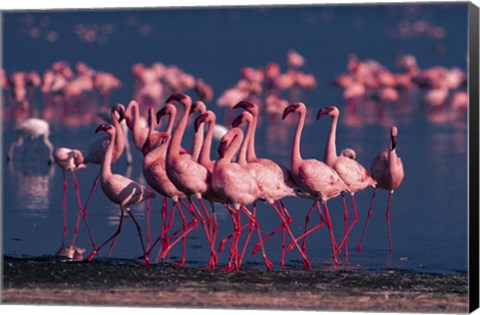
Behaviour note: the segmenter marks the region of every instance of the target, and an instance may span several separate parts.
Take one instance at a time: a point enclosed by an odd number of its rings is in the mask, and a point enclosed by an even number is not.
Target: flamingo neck
[[[111,158],[116,161],[119,158],[125,147],[125,138],[123,133],[123,129],[117,118],[114,113],[111,113],[111,116],[116,133],[114,147],[115,145],[115,157]]]
[[[210,155],[211,151],[211,146],[213,137],[214,127],[216,119],[212,118],[209,122],[209,125],[207,131],[200,154],[199,159],[199,163],[204,166],[206,167],[211,161]]]
[[[258,119],[258,114],[252,115],[253,117],[253,121],[249,122],[249,124],[248,128],[250,129],[250,125],[252,125],[251,128],[251,132],[249,136],[246,136],[246,140],[248,141],[248,149],[246,153],[246,157],[247,161],[251,162],[257,159],[255,151],[255,133],[257,125]],[[247,132],[248,134],[248,129]]]
[[[243,140],[243,136],[241,133],[237,133],[234,137],[232,141],[226,150],[222,160],[230,162],[232,162],[233,159],[236,152],[237,152],[241,145]]]
[[[111,167],[113,156],[114,147],[114,143],[116,140],[116,128],[112,133],[108,133],[110,140],[106,151],[104,157],[101,170],[102,174],[102,178],[107,178],[111,176],[112,174]]]
[[[299,117],[297,125],[293,142],[292,150],[291,155],[291,168],[294,169],[300,162],[301,164],[302,158],[300,152],[300,148],[301,136],[304,125],[305,117],[306,113],[303,111],[299,112]]]
[[[329,135],[326,148],[325,151],[324,161],[327,165],[332,166],[337,158],[336,145],[336,132],[338,121],[338,115],[334,115],[332,118],[332,122],[331,122]]]
[[[176,115],[176,109],[177,108],[173,107],[169,117],[169,119],[166,130],[167,133],[170,134],[172,133],[174,123]]]
[[[204,140],[204,124],[201,124],[198,129],[196,133],[195,131],[192,147],[192,158],[194,161],[198,161]]]
[[[145,138],[144,133],[140,130],[142,129],[140,125],[140,113],[139,108],[137,104],[132,104],[131,108],[132,112],[132,121],[133,125],[132,134],[135,145],[137,148],[141,148],[145,142]]]
[[[188,121],[191,106],[190,102],[185,102],[187,103],[182,103],[184,106],[184,111],[183,115],[176,128],[173,134],[169,147],[169,152],[168,156],[178,156],[180,155],[181,143]]]

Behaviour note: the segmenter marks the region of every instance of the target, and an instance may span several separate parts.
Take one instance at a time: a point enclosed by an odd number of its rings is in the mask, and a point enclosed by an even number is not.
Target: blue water
[[[397,53],[415,54],[421,69],[439,65],[467,69],[467,4],[460,3],[427,5],[309,6],[281,8],[238,8],[137,10],[105,11],[99,10],[44,12],[8,12],[3,15],[3,66],[7,73],[18,70],[35,70],[42,73],[58,60],[66,60],[72,65],[82,60],[95,69],[112,72],[123,81],[123,88],[112,92],[110,104],[130,102],[133,92],[133,78],[129,68],[139,61],[147,65],[159,61],[167,65],[174,64],[197,77],[202,78],[214,88],[215,96],[208,106],[217,113],[221,124],[226,111],[215,106],[215,99],[238,80],[241,67],[246,66],[260,67],[271,61],[278,62],[286,71],[285,56],[289,48],[300,52],[307,61],[304,71],[316,74],[318,86],[301,97],[309,107],[310,122],[303,131],[302,156],[322,159],[329,125],[327,119],[316,122],[313,116],[324,106],[337,105],[346,119],[345,101],[340,90],[328,84],[331,79],[345,71],[347,56],[353,52],[361,59],[374,59],[393,70]],[[402,159],[406,173],[404,181],[393,197],[392,218],[393,254],[388,253],[385,218],[387,192],[379,190],[362,255],[355,251],[372,193],[371,188],[356,195],[361,219],[351,235],[349,263],[342,262],[348,268],[374,269],[397,268],[429,272],[452,273],[467,271],[467,139],[466,116],[452,122],[436,123],[426,114],[419,101],[419,91],[414,91],[403,106],[389,106],[386,118],[357,126],[340,123],[337,135],[337,148],[351,147],[356,150],[358,161],[368,168],[376,153],[388,147],[390,125],[398,126],[397,152]],[[20,148],[13,165],[3,164],[3,252],[8,255],[31,256],[53,254],[62,242],[62,172],[56,166],[50,170],[43,159],[47,154],[39,141],[35,149],[29,146],[22,160]],[[274,125],[264,118],[256,136],[257,155],[288,165],[294,126],[278,120]],[[118,221],[119,209],[106,198],[99,187],[94,194],[89,219],[96,241],[100,242],[112,234]],[[75,147],[86,153],[99,120],[86,125],[71,127],[66,124],[52,124],[51,140],[55,146]],[[443,40],[421,36],[403,39],[389,35],[402,20],[421,19],[447,30]],[[321,229],[310,236],[308,256],[316,268],[330,268],[330,240],[326,229]],[[133,224],[127,220],[112,257],[131,258],[142,254]],[[190,235],[187,254],[188,265],[203,266],[208,260],[208,248],[202,229],[198,228]],[[87,25],[112,23],[114,31],[94,43],[82,42],[74,32],[75,24]],[[293,217],[292,232],[301,233],[310,201],[290,197],[284,201]],[[141,171],[141,154],[134,151],[134,164],[127,170],[123,157],[113,169],[144,184]],[[264,234],[278,226],[279,221],[268,206],[259,205],[258,216]],[[93,165],[78,173],[84,203],[99,167]],[[338,198],[328,202],[338,239],[343,234],[343,211]],[[152,240],[159,234],[161,197],[152,201]],[[69,239],[76,219],[76,205],[72,181],[69,177]],[[17,136],[12,121],[3,121],[3,153]],[[280,233],[265,245],[271,261],[278,264],[280,255]],[[219,206],[220,239],[231,232],[231,222],[227,211]],[[43,31],[39,38],[28,37],[26,21],[33,17],[33,23]],[[301,258],[295,250],[287,254],[287,263],[295,268],[301,266]],[[83,224],[76,245],[92,250]],[[145,226],[145,204],[132,207],[141,225]],[[49,43],[43,35],[51,31],[57,32],[58,40]],[[258,255],[246,257],[247,263],[260,263],[262,258]],[[193,133],[189,129],[183,146],[188,147]],[[220,254],[220,264],[224,264],[229,257],[227,252]],[[181,253],[176,246],[169,257],[173,260]],[[139,31],[142,27],[150,31],[142,36]],[[42,107],[42,97],[37,93],[37,101]]]

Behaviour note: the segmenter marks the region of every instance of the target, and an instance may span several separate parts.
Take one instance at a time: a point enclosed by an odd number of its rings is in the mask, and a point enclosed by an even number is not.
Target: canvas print
[[[403,3],[117,9],[2,11],[2,221],[3,257],[2,304],[91,305],[243,309],[369,311],[456,313],[469,311],[468,226],[468,30],[469,2],[433,3]]]

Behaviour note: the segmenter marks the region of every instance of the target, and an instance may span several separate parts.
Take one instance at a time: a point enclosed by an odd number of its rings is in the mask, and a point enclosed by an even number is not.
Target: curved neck
[[[324,160],[325,163],[330,166],[333,165],[337,157],[336,148],[336,132],[338,121],[338,115],[333,115],[332,120],[330,127],[330,131],[325,151]]]
[[[306,114],[304,110],[299,113],[299,117],[297,125],[293,142],[292,150],[291,155],[291,167],[293,170],[294,166],[297,166],[302,160],[302,158],[300,152],[300,148],[301,136],[304,125],[305,118]]]
[[[110,138],[110,140],[107,149],[105,153],[104,160],[103,160],[101,172],[102,172],[102,177],[104,178],[108,177],[112,175],[111,166],[113,157],[114,143],[117,137],[116,136],[116,131],[112,131],[114,132],[108,134]]]
[[[211,150],[211,146],[213,137],[214,127],[216,120],[213,116],[209,122],[209,125],[207,131],[200,154],[199,159],[199,163],[204,166],[205,166],[211,162],[211,156],[210,158]]]
[[[116,153],[122,153],[125,145],[125,138],[123,133],[123,129],[116,116],[113,111],[111,114],[111,118],[113,122],[113,126],[114,126],[116,132],[115,141],[115,145]],[[118,157],[119,156],[115,157],[118,158]]]
[[[254,150],[252,147],[252,143],[254,142],[254,121],[253,119],[251,120],[247,120],[248,125],[246,131],[244,140],[240,149],[240,151],[238,157],[238,163],[243,166],[247,164],[247,160],[249,162],[253,162],[253,160],[250,160],[251,156],[249,158],[248,153],[248,152]],[[256,159],[256,157],[253,158]]]
[[[251,135],[249,136],[245,136],[248,141],[248,149],[246,153],[246,157],[249,162],[256,160],[255,145],[255,133],[257,125],[258,117],[258,113],[257,113],[253,115],[253,121],[249,122],[249,127],[248,127],[250,130],[250,125],[252,125],[251,128]],[[248,134],[248,129],[247,132]]]
[[[172,133],[173,127],[175,121],[176,115],[176,109],[177,108],[173,107],[171,112],[169,116],[169,119],[166,130],[167,133],[170,134]]]
[[[134,103],[131,107],[132,114],[132,118],[131,116],[133,126],[132,130],[132,134],[135,145],[137,148],[141,148],[143,145],[145,141],[145,134],[140,130],[143,129],[140,125],[140,114],[138,104]]]
[[[232,141],[226,150],[224,156],[223,155],[223,160],[230,162],[232,161],[235,154],[238,150],[243,140],[243,135],[240,133],[236,133]]]
[[[181,143],[188,121],[191,105],[190,101],[185,103],[181,103],[184,105],[184,112],[182,117],[178,124],[173,134],[169,147],[169,156],[178,155],[176,156],[180,155]]]
[[[204,141],[204,124],[201,124],[196,132],[195,131],[192,147],[192,158],[195,162],[199,160],[200,152],[202,148],[202,145]]]

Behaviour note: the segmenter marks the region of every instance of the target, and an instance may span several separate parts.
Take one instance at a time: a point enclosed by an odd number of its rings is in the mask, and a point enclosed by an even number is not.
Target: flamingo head
[[[125,117],[125,106],[122,104],[119,103],[113,107],[111,111],[112,114],[116,113],[115,112],[119,114],[118,122],[121,122]]]
[[[237,127],[242,124],[246,122],[251,123],[252,119],[253,119],[252,114],[251,114],[248,112],[243,112],[243,113],[235,118],[232,123],[232,127]]]
[[[197,132],[200,127],[201,124],[208,120],[209,120],[209,113],[207,112],[198,117],[195,121],[195,133]]]
[[[306,108],[304,104],[300,102],[291,105],[285,108],[284,113],[283,111],[282,119],[284,120],[290,113],[295,112],[300,112],[302,108],[304,109]]]
[[[184,94],[176,93],[173,94],[171,94],[169,98],[166,101],[166,103],[172,103],[173,101],[184,102],[190,97]]]
[[[391,150],[394,150],[396,147],[396,138],[398,134],[398,130],[396,126],[393,126],[391,129]]]
[[[195,112],[200,112],[198,113],[203,114],[207,111],[205,103],[201,101],[197,101],[192,104],[192,105],[190,113],[191,114]]]
[[[105,131],[106,133],[110,133],[115,128],[111,125],[107,124],[102,124],[98,126],[95,132],[97,133],[101,131]]]
[[[170,138],[170,134],[166,132],[156,132],[147,137],[147,138],[143,146],[142,147],[142,152],[144,156],[148,154],[154,146],[158,144],[160,145],[162,144]]]
[[[167,114],[168,114],[168,106],[166,106],[162,107],[156,114],[156,116],[157,124],[161,123],[160,122],[161,118]],[[166,104],[169,105],[171,104]]]
[[[245,110],[249,112],[253,115],[259,114],[258,113],[258,107],[256,104],[246,101],[240,101],[232,108],[235,109],[242,108]]]
[[[321,117],[325,115],[334,116],[338,116],[339,112],[338,108],[334,106],[328,106],[330,107],[326,107],[320,110],[317,115],[317,120],[321,118]]]
[[[133,129],[134,128],[132,118],[132,111],[135,107],[138,108],[138,104],[135,100],[131,100],[126,109],[124,110],[123,114],[126,121],[127,125],[129,129]]]

